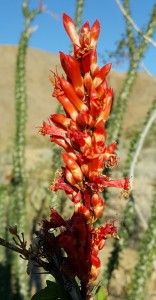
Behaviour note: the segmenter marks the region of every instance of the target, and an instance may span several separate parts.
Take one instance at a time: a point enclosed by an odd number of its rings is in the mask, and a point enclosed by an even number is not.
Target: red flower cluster
[[[111,67],[111,63],[99,68],[97,61],[96,47],[100,29],[100,25],[97,19],[91,28],[88,22],[83,25],[80,31],[80,38],[78,35],[74,23],[70,17],[64,14],[63,21],[65,29],[73,44],[74,50],[73,56],[60,52],[60,58],[61,64],[67,76],[66,78],[54,73],[50,79],[54,87],[53,96],[56,97],[63,107],[65,114],[55,114],[51,115],[49,125],[45,121],[40,131],[42,135],[50,135],[50,140],[63,148],[62,157],[65,165],[62,169],[62,173],[58,171],[50,189],[56,192],[60,189],[64,190],[69,199],[74,203],[74,213],[70,220],[66,221],[56,212],[54,208],[51,209],[50,228],[60,228],[60,233],[57,237],[58,246],[64,249],[67,255],[62,267],[67,272],[73,276],[78,276],[78,278],[84,282],[92,282],[97,278],[100,268],[100,261],[98,257],[98,251],[104,247],[104,241],[111,236],[117,237],[117,232],[113,222],[94,229],[92,224],[102,215],[104,207],[104,201],[101,194],[105,187],[117,187],[122,188],[127,191],[129,188],[129,181],[127,178],[119,180],[110,180],[108,175],[102,175],[105,168],[111,168],[117,165],[117,159],[115,151],[116,143],[106,146],[106,138],[105,123],[109,115],[112,102],[113,91],[108,86],[106,79]]]

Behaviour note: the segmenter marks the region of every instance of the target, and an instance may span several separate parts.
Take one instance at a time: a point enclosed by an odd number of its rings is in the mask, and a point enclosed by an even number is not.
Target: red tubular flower
[[[69,183],[74,186],[75,184],[76,186],[76,182],[72,174],[68,168],[66,167],[67,168],[62,168],[62,171],[68,183]]]
[[[86,105],[84,103],[77,95],[73,87],[67,80],[62,77],[60,77],[60,83],[61,87],[65,94],[68,98],[73,105],[74,103],[74,105],[78,111],[84,110],[88,111],[88,109]]]
[[[71,119],[66,117],[67,116],[65,116],[61,114],[54,114],[50,116],[50,119],[54,124],[55,125],[58,127],[66,130],[69,126]]]
[[[75,58],[70,55],[66,55],[62,52],[60,52],[60,56],[61,64],[66,74],[71,80],[74,88],[78,96],[78,97],[83,98],[84,96],[84,89],[83,82],[82,78],[79,64]],[[75,72],[73,72],[73,70],[74,68]]]
[[[69,143],[63,138],[52,136],[51,139],[52,142],[54,142],[60,146],[64,148],[64,150],[68,153],[74,153],[73,149]]]
[[[108,74],[111,68],[111,65],[113,64],[109,63],[108,64],[102,67],[98,72],[96,76],[93,81],[93,84],[95,88],[98,88],[100,84],[101,84]]]
[[[64,13],[63,16],[63,21],[64,27],[72,42],[77,45],[80,46],[79,39],[79,37],[77,33],[75,25],[73,21],[69,16]]]
[[[114,90],[111,89],[107,90],[107,91],[104,101],[105,102],[104,105],[104,109],[100,111],[100,113],[97,119],[97,123],[98,122],[102,119],[102,120],[106,121],[110,113],[112,103],[113,91]]]
[[[69,154],[62,152],[62,156],[65,163],[71,172],[73,176],[73,178],[77,181],[75,182],[79,182],[83,180],[83,175],[81,170],[78,164]]]
[[[91,203],[93,210],[94,214],[94,218],[95,220],[99,219],[103,212],[104,208],[104,202],[102,198],[103,197],[98,196],[100,195],[96,193],[97,194],[93,194],[91,201]]]
[[[100,24],[98,20],[96,20],[92,26],[91,31],[91,46],[94,47],[96,46],[100,32]]]
[[[80,32],[80,43],[82,47],[84,47],[88,45],[90,45],[91,39],[91,33],[90,28],[88,20],[86,23],[82,25]]]
[[[54,87],[53,96],[56,97],[63,107],[65,114],[54,114],[49,117],[55,126],[44,122],[40,130],[41,135],[50,135],[51,141],[59,145],[63,148],[62,157],[65,164],[62,168],[62,172],[59,172],[50,186],[50,189],[56,192],[60,189],[65,191],[68,198],[73,202],[74,210],[72,217],[66,221],[52,208],[50,222],[44,224],[47,230],[51,228],[60,228],[60,232],[57,236],[57,245],[66,252],[66,256],[62,261],[61,269],[70,276],[76,276],[87,285],[96,280],[100,270],[100,260],[98,257],[99,252],[104,246],[106,239],[110,237],[117,237],[117,229],[113,221],[94,229],[94,223],[102,215],[104,208],[104,200],[101,194],[106,187],[117,187],[123,189],[127,195],[129,188],[129,182],[128,178],[115,180],[104,174],[106,168],[112,168],[117,165],[116,142],[107,146],[107,137],[105,127],[105,123],[109,116],[111,108],[113,95],[113,90],[109,88],[106,78],[111,68],[111,62],[99,69],[97,61],[97,56],[96,47],[100,30],[100,25],[97,19],[91,28],[88,21],[81,28],[79,37],[72,19],[63,13],[63,22],[65,29],[73,44],[74,56],[64,54],[60,51],[60,58],[62,66],[68,78],[60,77],[56,73],[50,79]]]
[[[43,122],[43,125],[39,131],[43,136],[46,135],[54,136],[65,137],[66,133],[66,131],[57,127],[50,125],[52,124],[48,124],[45,122]]]
[[[90,70],[91,74],[93,77],[94,78],[97,74],[99,70],[99,67],[97,63],[97,54],[95,49],[93,49],[91,53],[91,55],[90,60],[91,58]]]
[[[69,115],[72,119],[72,120],[76,120],[77,116],[78,118],[78,113],[76,109],[72,103],[70,101],[65,95],[58,95],[57,98],[58,100],[62,105],[64,109],[68,116]]]

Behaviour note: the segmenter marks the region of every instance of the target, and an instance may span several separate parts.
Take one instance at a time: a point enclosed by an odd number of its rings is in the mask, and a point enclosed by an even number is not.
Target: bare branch
[[[130,170],[129,174],[130,178],[130,183],[132,189],[133,186],[133,181],[135,168],[137,160],[143,145],[143,143],[148,132],[152,124],[156,118],[156,110],[154,110],[149,119],[142,133],[136,150],[133,156],[133,160],[132,161]]]
[[[13,251],[23,255],[28,259],[29,255],[28,249],[27,251],[26,248],[24,252],[20,247],[18,247],[10,243],[2,238],[0,238],[0,245],[4,246],[4,247],[9,249]]]
[[[133,27],[142,37],[148,41],[148,43],[152,44],[155,48],[156,46],[156,42],[154,41],[140,30],[140,28],[135,24],[133,20],[126,12],[124,8],[120,2],[120,0],[115,0],[118,6],[125,17]]]

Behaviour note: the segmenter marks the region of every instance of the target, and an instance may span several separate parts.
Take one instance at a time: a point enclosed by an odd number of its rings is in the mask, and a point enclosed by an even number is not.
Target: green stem
[[[82,21],[82,17],[84,5],[84,2],[86,1],[82,0],[77,0],[76,3],[76,7],[75,16],[74,20],[75,26],[78,32],[80,29],[80,28]]]
[[[28,222],[27,220],[28,218],[26,212],[26,183],[25,160],[26,129],[27,115],[27,102],[26,79],[26,56],[27,52],[28,44],[31,34],[35,30],[29,26],[32,21],[41,10],[41,9],[30,11],[28,7],[29,0],[25,0],[23,3],[23,14],[25,18],[25,24],[23,32],[22,32],[19,44],[16,63],[15,86],[15,98],[16,120],[16,125],[15,140],[13,158],[13,176],[11,182],[9,191],[10,193],[10,200],[8,218],[8,225],[18,225],[21,231],[26,231]],[[20,261],[17,255],[12,254],[10,257],[10,262],[12,265],[12,278],[15,278],[14,283],[15,287],[19,287],[19,291],[17,292],[19,299],[24,297],[25,300],[30,299],[30,294],[28,282],[25,275],[26,267],[24,260]]]
[[[138,208],[136,207],[132,193],[130,195],[130,199],[127,203],[126,208],[123,215],[124,225],[124,231],[122,227],[119,231],[120,240],[115,240],[114,247],[113,251],[112,252],[108,263],[106,272],[104,275],[105,279],[105,283],[108,284],[111,278],[113,270],[118,266],[119,262],[119,256],[120,252],[124,249],[128,240],[131,236],[132,234],[132,230],[131,230],[133,226],[135,221],[136,215],[138,212]],[[151,124],[151,120],[154,120],[155,115],[156,111],[156,100],[155,98],[152,104],[152,105],[147,114],[147,116],[143,126],[142,125],[142,130],[138,131],[134,133],[131,141],[125,166],[124,175],[125,176],[130,176],[130,174],[132,167],[132,162],[134,166],[133,171],[135,166],[133,162],[136,151],[139,155],[140,151],[140,146],[139,149],[139,154],[138,151],[138,145],[140,145],[140,139],[142,142],[142,136],[146,137],[141,133],[145,132],[147,135],[147,130],[145,131],[146,127],[150,128],[149,124]]]
[[[130,23],[126,20],[126,35],[128,39],[128,44],[127,44],[128,46],[129,54],[131,58],[134,57],[135,53],[135,42],[134,38],[133,29]],[[124,5],[124,9],[126,10],[127,15],[131,15],[130,8],[130,4],[129,2],[131,1],[127,0],[125,0],[123,1]]]
[[[138,47],[135,52],[135,54],[130,63],[130,66],[124,83],[122,88],[116,101],[116,104],[114,110],[111,115],[109,122],[108,130],[108,134],[109,142],[115,141],[119,141],[120,136],[123,123],[123,119],[126,107],[127,101],[131,91],[133,85],[137,76],[137,71],[139,64],[140,60],[141,60],[146,49],[148,44],[147,40],[143,39],[141,43]],[[152,36],[155,30],[156,26],[156,5],[154,5],[154,6],[148,26],[146,33],[147,36],[150,37]]]

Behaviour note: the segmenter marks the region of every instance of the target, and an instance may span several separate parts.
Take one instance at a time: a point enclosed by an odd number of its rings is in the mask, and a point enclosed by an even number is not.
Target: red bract
[[[106,187],[116,187],[121,188],[127,192],[129,189],[129,182],[128,178],[115,180],[105,174],[105,168],[114,168],[117,164],[117,157],[115,152],[116,142],[107,146],[107,139],[105,127],[105,123],[110,113],[112,102],[113,90],[109,88],[106,79],[111,67],[111,62],[99,69],[97,62],[96,46],[100,30],[100,25],[97,19],[91,28],[88,21],[81,28],[79,37],[74,24],[71,18],[63,13],[63,24],[73,44],[74,54],[73,56],[60,52],[60,58],[62,66],[66,74],[65,78],[54,73],[50,79],[54,87],[53,96],[56,97],[63,107],[65,114],[52,114],[49,120],[55,125],[44,123],[40,131],[42,135],[50,135],[50,140],[58,144],[63,148],[62,157],[65,165],[62,169],[62,172],[57,173],[53,183],[51,184],[50,189],[56,192],[60,189],[64,190],[67,196],[74,203],[74,211],[70,220],[66,221],[58,214],[54,208],[51,209],[51,217],[48,228],[53,229],[60,228],[60,232],[57,236],[57,246],[61,248],[66,252],[66,256],[63,260],[62,266],[62,270],[72,276],[77,276],[84,284],[89,284],[97,278],[100,270],[100,260],[98,257],[99,250],[103,248],[105,241],[108,237],[117,237],[117,229],[113,222],[105,225],[98,228],[94,228],[94,223],[102,215],[104,208],[104,200],[101,193]]]

